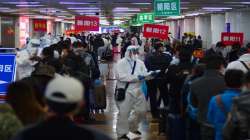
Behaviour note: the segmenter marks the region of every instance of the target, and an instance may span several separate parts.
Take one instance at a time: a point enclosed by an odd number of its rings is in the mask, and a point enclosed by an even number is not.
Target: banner
[[[99,31],[99,17],[91,16],[76,16],[75,19],[75,30],[80,31]]]
[[[149,38],[154,38],[167,39],[168,35],[169,28],[168,26],[160,25],[148,24],[144,24],[143,31],[143,33],[144,37]]]
[[[41,19],[34,19],[33,22],[33,29],[34,31],[47,32],[47,20]]]
[[[0,61],[1,59],[0,64],[0,95],[4,95],[6,92],[8,85],[15,80],[16,64],[16,60],[15,62],[16,55],[14,54],[0,54]]]
[[[239,44],[243,45],[244,38],[244,34],[242,33],[238,33],[226,32],[222,32],[221,35],[221,41],[224,45],[228,46],[226,45],[233,45],[237,43],[241,43]]]
[[[180,0],[154,0],[154,10],[155,16],[179,16],[180,14]]]

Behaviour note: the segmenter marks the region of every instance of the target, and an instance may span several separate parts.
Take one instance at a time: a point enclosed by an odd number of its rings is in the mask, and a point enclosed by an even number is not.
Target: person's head
[[[198,35],[198,39],[201,40],[202,39],[200,35]]]
[[[225,62],[223,57],[219,55],[213,54],[209,55],[206,55],[204,59],[204,63],[206,64],[206,69],[217,70],[224,70],[225,66],[224,67]]]
[[[250,52],[250,43],[247,43],[246,47],[248,51],[249,54]]]
[[[50,47],[47,47],[43,49],[42,52],[42,58],[53,58],[54,56],[54,48]]]
[[[239,70],[235,70],[233,69],[231,70],[227,70],[224,77],[225,82],[227,87],[230,88],[235,88],[240,89],[243,85],[244,74],[243,71]]]
[[[42,101],[42,97],[40,101],[37,100],[37,97],[34,88],[30,85],[31,83],[26,80],[28,79],[24,79],[21,81],[15,82],[9,85],[8,89],[7,90],[7,103],[9,103],[14,110],[17,116],[21,121],[24,125],[32,124],[37,122],[41,120],[44,116],[46,111],[44,107],[44,106],[41,105]]]
[[[239,51],[241,47],[240,43],[236,43],[232,45],[232,50],[235,51]]]
[[[241,47],[243,48],[240,48],[237,54],[238,56],[239,57],[243,55],[248,53],[248,49],[245,47]]]
[[[204,73],[205,68],[205,64],[201,64],[203,63],[199,64],[198,64],[193,67],[192,72],[192,76],[197,77],[201,77]]]
[[[129,46],[126,51],[125,56],[127,59],[134,61],[137,59],[138,52],[138,48],[135,46]]]
[[[158,52],[164,52],[164,47],[162,43],[160,42],[156,42],[158,43],[155,43],[154,47],[157,53]]]
[[[56,78],[54,79],[50,82],[49,83],[46,89],[45,94],[46,101],[51,112],[60,116],[63,115],[73,115],[72,113],[79,107],[83,100],[84,87],[83,86],[80,81],[77,80],[73,78],[67,77],[59,77],[61,78]]]
[[[192,53],[188,47],[181,47],[179,51],[179,54],[178,54],[180,61],[180,63],[184,63],[191,62]]]

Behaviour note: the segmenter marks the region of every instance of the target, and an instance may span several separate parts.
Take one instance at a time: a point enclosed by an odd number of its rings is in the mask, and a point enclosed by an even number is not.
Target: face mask
[[[246,92],[250,91],[249,90],[246,86],[243,86],[241,90],[243,93]]]

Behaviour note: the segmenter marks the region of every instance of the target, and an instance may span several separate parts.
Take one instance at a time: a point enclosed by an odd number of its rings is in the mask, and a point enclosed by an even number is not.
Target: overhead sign
[[[93,16],[76,16],[75,19],[75,30],[80,31],[99,31],[99,26],[100,20],[99,22],[99,17]]]
[[[154,23],[155,18],[154,13],[139,13],[141,14],[137,14],[137,19],[138,23]]]
[[[180,0],[154,0],[154,12],[155,16],[179,16],[180,14]]]
[[[15,62],[16,55],[14,54],[0,54],[0,61],[1,59],[0,64],[0,95],[4,95],[6,93],[7,87],[9,83],[14,81],[15,80],[16,66],[16,60]]]
[[[168,36],[169,26],[160,25],[150,24],[144,24],[143,31],[143,33],[144,37],[149,38],[154,38],[167,39]]]
[[[33,22],[33,29],[34,31],[47,32],[47,20],[41,19],[34,19]]]
[[[228,45],[233,45],[237,43],[240,43],[242,46],[244,39],[244,34],[242,33],[238,33],[226,32],[222,32],[221,35],[221,41],[223,44],[227,46]]]

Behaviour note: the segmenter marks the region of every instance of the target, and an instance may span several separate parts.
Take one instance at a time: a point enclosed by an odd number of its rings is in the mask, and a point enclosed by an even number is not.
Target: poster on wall
[[[34,31],[47,32],[47,20],[43,19],[34,19],[33,22],[33,29]]]
[[[221,41],[224,45],[228,46],[229,45],[233,45],[237,43],[241,43],[239,44],[243,45],[244,37],[244,33],[240,33],[226,32],[222,32],[221,35]]]
[[[75,19],[75,30],[80,31],[99,31],[99,17],[93,16],[76,16]]]
[[[15,23],[16,19],[12,17],[1,17],[1,42],[0,46],[4,47],[5,48],[14,48],[15,46]]]
[[[169,26],[160,25],[150,24],[144,24],[143,31],[143,36],[147,38],[156,38],[163,39],[167,39],[169,30]]]

